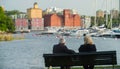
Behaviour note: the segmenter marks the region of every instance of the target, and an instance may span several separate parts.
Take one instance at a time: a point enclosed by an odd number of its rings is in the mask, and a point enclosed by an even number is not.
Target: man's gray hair
[[[65,43],[65,39],[64,38],[60,38],[59,41],[59,43]]]

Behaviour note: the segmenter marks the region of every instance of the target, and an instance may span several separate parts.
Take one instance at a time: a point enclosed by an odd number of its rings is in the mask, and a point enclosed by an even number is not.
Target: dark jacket
[[[96,47],[95,44],[84,44],[80,46],[78,50],[80,51],[78,52],[89,52],[96,51]]]
[[[94,56],[83,55],[85,56],[83,56],[80,58],[82,63],[83,63],[84,69],[90,69],[88,68],[93,69],[94,67],[94,59],[97,57],[93,55]],[[96,51],[96,47],[95,44],[84,44],[80,46],[79,51],[80,52],[95,52]],[[89,65],[89,66],[88,67],[88,65]]]
[[[60,44],[62,43],[58,44],[57,44],[53,46],[53,53],[62,53],[71,54],[76,53],[72,50],[68,49],[66,45],[64,44]]]

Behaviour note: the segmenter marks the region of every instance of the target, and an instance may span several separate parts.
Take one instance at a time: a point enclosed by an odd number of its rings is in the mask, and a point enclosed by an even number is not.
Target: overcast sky
[[[103,11],[113,9],[113,8],[118,10],[119,8],[119,0],[0,0],[0,5],[3,5],[5,8],[5,10],[17,10],[21,11],[26,12],[27,7],[28,8],[32,8],[35,1],[36,3],[37,1],[39,8],[41,8],[43,10],[47,9],[45,8],[55,7],[65,9],[74,9],[78,11],[80,15],[95,15],[95,10],[97,10],[102,9]]]

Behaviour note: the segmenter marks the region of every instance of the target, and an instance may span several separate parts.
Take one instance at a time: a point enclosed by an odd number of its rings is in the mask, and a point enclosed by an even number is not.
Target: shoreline
[[[5,34],[7,33],[3,34],[0,34],[0,41],[8,41],[17,40],[24,39],[24,35],[20,34],[22,35],[14,36],[13,34],[9,33]]]

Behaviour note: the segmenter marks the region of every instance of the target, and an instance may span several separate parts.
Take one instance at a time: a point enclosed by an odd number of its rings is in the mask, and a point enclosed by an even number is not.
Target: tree
[[[15,26],[13,20],[9,17],[7,17],[6,20],[7,31],[10,32],[14,32],[15,30]]]
[[[20,13],[21,12],[17,10],[13,10],[11,11],[5,11],[5,14],[8,16],[17,14],[18,16]]]
[[[97,17],[96,21],[98,26],[100,26],[104,24],[105,23],[104,18],[105,17]]]
[[[14,32],[15,28],[14,24],[11,18],[7,16],[6,15],[4,12],[2,7],[0,7],[0,29],[1,31],[10,32]]]
[[[91,27],[95,25],[94,21],[95,19],[95,17],[93,16],[91,16]]]

